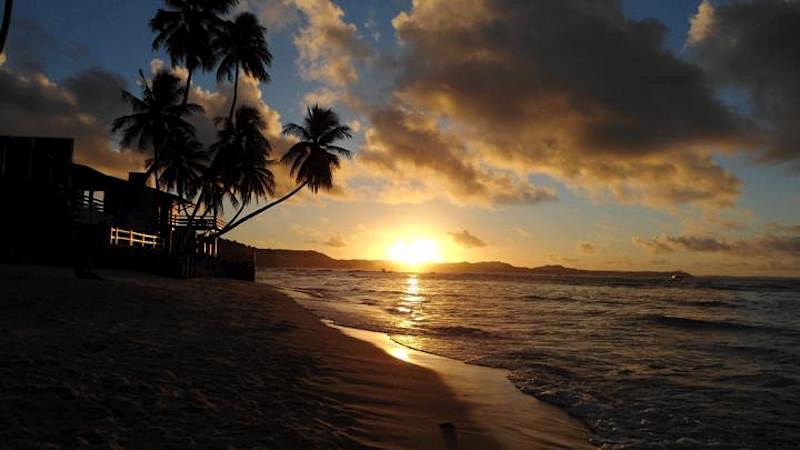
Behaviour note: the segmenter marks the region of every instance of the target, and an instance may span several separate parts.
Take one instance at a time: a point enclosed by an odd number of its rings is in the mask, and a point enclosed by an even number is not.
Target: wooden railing
[[[195,218],[190,221],[189,217],[181,216],[173,216],[170,225],[177,227],[189,227],[191,221],[191,228],[196,229],[211,229],[215,230],[222,229],[225,225],[225,221],[221,218],[211,217],[199,218]]]
[[[160,236],[136,232],[135,231],[122,229],[116,227],[112,227],[110,233],[110,245],[142,248],[163,249],[165,245],[164,239]]]

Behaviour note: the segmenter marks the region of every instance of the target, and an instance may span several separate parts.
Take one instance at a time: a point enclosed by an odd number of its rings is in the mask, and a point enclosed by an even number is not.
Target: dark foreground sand
[[[321,324],[314,316],[271,288],[262,285],[224,280],[174,280],[120,272],[101,272],[106,281],[75,280],[70,269],[0,266],[0,449],[56,448],[73,449],[367,449],[445,449],[438,424],[450,421],[458,427],[460,449],[492,449],[503,448],[479,426],[467,403],[457,398],[432,370],[390,357],[380,349]]]

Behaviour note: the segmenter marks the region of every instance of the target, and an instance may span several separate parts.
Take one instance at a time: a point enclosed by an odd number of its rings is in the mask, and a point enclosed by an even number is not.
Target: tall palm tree
[[[165,5],[171,9],[159,9],[150,22],[150,28],[157,34],[152,45],[154,50],[164,48],[170,56],[172,65],[184,64],[188,72],[182,105],[188,104],[188,98],[190,91],[193,73],[198,69],[211,70],[215,64],[215,53],[212,45],[217,36],[221,33],[225,23],[221,16],[226,15],[239,0],[164,0]]]
[[[159,155],[166,147],[169,141],[176,136],[194,136],[194,127],[183,117],[190,114],[203,111],[201,106],[193,104],[181,105],[180,101],[184,91],[179,78],[166,71],[157,72],[151,81],[148,81],[140,70],[142,97],[139,98],[127,91],[122,90],[122,97],[132,107],[132,113],[115,119],[112,125],[112,133],[121,132],[121,145],[128,147],[133,145],[140,150],[145,151],[152,149],[154,154],[151,164],[154,170],[157,191],[159,186],[158,168],[161,160]]]
[[[214,44],[219,53],[219,64],[217,72],[217,81],[221,82],[225,79],[234,82],[234,91],[228,119],[232,121],[235,110],[238,94],[238,87],[240,70],[246,74],[262,82],[270,82],[270,76],[266,69],[271,65],[272,59],[265,36],[267,29],[260,24],[256,16],[247,11],[236,16],[233,21],[227,21]]]
[[[331,108],[325,109],[316,105],[308,108],[303,125],[292,123],[285,125],[283,129],[283,134],[297,137],[301,140],[292,146],[280,160],[290,166],[290,172],[295,178],[298,185],[290,192],[284,196],[264,206],[236,221],[232,221],[214,236],[217,237],[229,232],[243,223],[286,200],[307,186],[313,193],[317,193],[320,189],[329,190],[333,187],[333,171],[340,167],[340,156],[351,158],[351,151],[334,144],[339,140],[352,138],[351,128],[341,124],[338,116]]]
[[[172,134],[167,140],[165,147],[159,159],[154,158],[148,161],[149,168],[148,175],[160,172],[159,179],[167,190],[174,190],[181,198],[193,198],[198,191],[200,176],[206,171],[207,167],[208,154],[194,136],[181,133]]]
[[[10,22],[13,4],[13,0],[5,0],[4,12],[3,16],[2,25],[0,25],[0,54],[2,54],[5,47],[5,44],[10,26]]]
[[[274,194],[275,183],[273,174],[269,169],[271,147],[263,132],[267,125],[261,113],[255,107],[243,106],[236,111],[235,120],[225,120],[223,126],[218,133],[218,141],[209,148],[215,159],[210,170],[219,177],[224,187],[223,191],[229,194],[233,205],[239,206],[239,210],[230,222],[234,222],[248,204]]]

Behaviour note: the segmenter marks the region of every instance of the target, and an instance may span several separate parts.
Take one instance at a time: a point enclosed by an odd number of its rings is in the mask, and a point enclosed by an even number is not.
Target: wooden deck
[[[191,222],[191,228],[195,229],[212,230],[217,230],[222,229],[225,225],[225,221],[221,218],[212,217],[196,218],[191,220],[185,216],[173,216],[169,224],[175,227],[190,227]]]

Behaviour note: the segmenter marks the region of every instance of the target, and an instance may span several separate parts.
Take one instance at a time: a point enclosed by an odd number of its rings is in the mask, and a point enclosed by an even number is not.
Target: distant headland
[[[422,266],[421,272],[447,273],[524,273],[546,275],[622,276],[684,278],[692,277],[691,274],[681,271],[627,271],[605,270],[587,270],[567,267],[560,265],[547,265],[535,267],[524,267],[516,266],[500,261],[433,263]],[[350,270],[379,271],[409,271],[408,267],[395,262],[382,260],[349,259],[345,260],[336,259],[317,251],[310,250],[256,249],[256,267],[261,268],[296,268]]]

